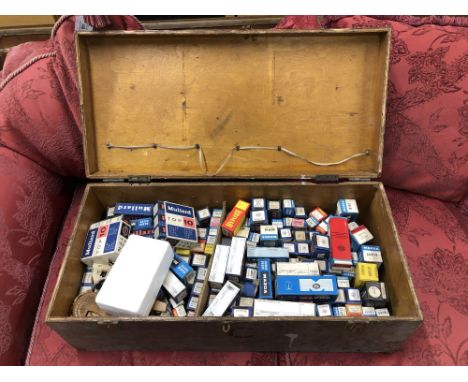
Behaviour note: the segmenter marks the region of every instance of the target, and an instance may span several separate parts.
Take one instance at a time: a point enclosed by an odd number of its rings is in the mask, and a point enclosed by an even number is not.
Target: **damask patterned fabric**
[[[67,195],[71,192],[65,181],[26,158],[4,147],[0,147],[0,292],[0,365],[18,365],[23,364],[34,321],[36,312],[43,285],[55,244],[55,239],[70,200]]]
[[[402,351],[392,354],[281,353],[218,353],[196,352],[87,352],[77,351],[44,324],[45,314],[76,216],[81,193],[75,196],[50,269],[30,346],[27,364],[34,365],[276,365],[366,364],[411,365],[415,364],[468,365],[468,289],[468,242],[467,221],[452,204],[406,192],[387,189],[395,220],[409,264],[425,320],[423,325],[409,340]]]
[[[6,58],[3,70],[0,74],[0,144],[4,145],[57,173],[68,176],[84,177],[84,171],[79,100],[74,40],[75,16],[61,18],[54,28],[50,40],[43,42],[32,42],[19,45],[11,49]],[[130,30],[142,29],[141,25],[133,16],[109,16],[102,28]],[[43,57],[9,81],[9,76],[36,57]]]
[[[452,203],[448,203],[407,192],[387,189],[394,218],[409,265],[424,318],[423,324],[400,351],[390,354],[287,353],[280,355],[280,364],[285,365],[468,365],[468,288],[468,221]]]
[[[460,201],[468,191],[468,95],[466,91],[468,87],[468,20],[463,18],[445,17],[433,17],[427,18],[383,16],[376,18],[361,16],[338,17],[332,16],[319,19],[311,17],[290,16],[281,21],[278,27],[304,29],[315,28],[319,20],[324,28],[364,28],[387,27],[392,29],[391,63],[389,73],[385,144],[382,181],[387,185],[450,201]]]

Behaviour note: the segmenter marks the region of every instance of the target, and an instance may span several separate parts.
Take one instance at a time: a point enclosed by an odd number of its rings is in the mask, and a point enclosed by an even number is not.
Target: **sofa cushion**
[[[72,188],[68,188],[65,181],[26,158],[4,147],[0,147],[0,365],[18,365],[23,364],[34,321],[34,319],[51,256],[55,247],[55,240],[70,199]]]
[[[76,16],[64,16],[55,24],[50,40],[43,42],[32,42],[12,47],[6,58],[3,70],[0,74],[0,143],[20,153],[47,168],[62,175],[84,177],[84,169],[78,89],[76,69],[74,40],[75,22]],[[141,25],[133,16],[109,16],[103,29],[141,29]]]
[[[450,201],[460,201],[468,191],[468,96],[466,92],[468,88],[468,18],[434,17],[426,18],[382,16],[378,18],[361,16],[328,16],[320,20],[324,28],[376,28],[387,27],[392,29],[392,43],[389,73],[384,156],[382,180],[386,185]],[[294,16],[286,18],[280,22],[279,27],[294,28],[315,28],[318,19]]]
[[[64,224],[50,268],[48,277],[44,287],[43,294],[39,308],[26,362],[27,365],[152,365],[277,365],[277,353],[239,352],[235,353],[193,352],[145,352],[141,351],[111,352],[93,352],[79,351],[71,346],[47,326],[44,322],[48,305],[52,294],[65,253],[66,248],[74,226],[84,188],[80,187],[75,194]]]
[[[403,248],[406,255],[424,318],[423,323],[403,346],[401,350],[391,354],[325,353],[284,353],[280,355],[280,364],[289,365],[468,365],[468,288],[468,219],[461,214],[453,203],[449,203],[407,192],[387,188],[387,192]]]

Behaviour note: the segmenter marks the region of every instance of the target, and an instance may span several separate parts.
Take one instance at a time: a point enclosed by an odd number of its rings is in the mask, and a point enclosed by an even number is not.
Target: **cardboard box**
[[[90,180],[84,192],[78,216],[46,318],[47,324],[68,342],[79,349],[96,350],[289,351],[396,351],[421,323],[422,317],[383,185],[373,180],[381,174],[387,79],[391,38],[389,30],[363,29],[359,30],[289,30],[96,32],[78,33],[76,43],[86,176]],[[373,243],[380,245],[385,266],[381,271],[391,303],[391,317],[330,318],[324,317],[264,317],[260,318],[201,317],[208,301],[209,289],[206,283],[195,317],[121,318],[71,318],[68,313],[80,286],[85,267],[80,260],[88,228],[104,216],[108,207],[122,201],[149,203],[158,200],[169,200],[198,209],[225,201],[230,208],[240,199],[249,200],[258,196],[271,200],[293,199],[310,211],[318,205],[325,211],[334,212],[338,198],[355,199],[360,207],[359,222],[365,225],[375,237]],[[278,146],[319,162],[337,162],[355,154],[363,154],[338,165],[316,166],[280,151]],[[208,171],[204,170],[196,144],[203,149]],[[242,149],[256,145],[270,147],[274,150]],[[194,149],[176,150],[160,146],[190,147]],[[134,145],[144,147],[132,150],[117,147]],[[352,113],[337,113],[337,106]],[[213,175],[230,154],[223,168]],[[352,332],[347,320],[352,320]],[[345,342],[332,339],[347,338]]]

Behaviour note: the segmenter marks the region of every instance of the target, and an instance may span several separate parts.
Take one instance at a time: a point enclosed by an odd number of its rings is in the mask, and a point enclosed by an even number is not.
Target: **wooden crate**
[[[93,350],[337,351],[387,352],[397,350],[423,320],[383,185],[363,178],[376,178],[381,172],[390,32],[386,30],[272,31],[247,31],[188,31],[79,33],[77,41],[87,177],[94,181],[86,187],[77,221],[47,314],[46,323],[73,345],[81,349]],[[197,207],[231,205],[240,200],[259,196],[272,199],[291,198],[309,210],[317,206],[333,212],[338,198],[356,198],[360,209],[360,221],[369,228],[382,248],[384,263],[380,278],[387,284],[392,316],[387,318],[299,317],[216,318],[200,316],[207,299],[206,280],[197,317],[179,318],[150,317],[144,318],[70,318],[70,308],[78,292],[84,268],[80,260],[87,231],[91,223],[100,220],[106,208],[117,202],[150,202],[168,200]],[[309,163],[306,159],[335,165],[326,166]],[[174,150],[199,144],[200,149]],[[299,154],[300,158],[289,155],[287,150]]]

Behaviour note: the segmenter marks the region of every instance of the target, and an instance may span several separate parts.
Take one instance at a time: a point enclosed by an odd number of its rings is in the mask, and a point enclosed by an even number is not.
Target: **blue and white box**
[[[248,247],[247,250],[247,259],[251,260],[252,259],[263,259],[267,258],[278,261],[289,261],[289,255],[288,250],[282,247]]]
[[[383,261],[382,257],[381,252],[380,246],[372,245],[362,245],[360,248],[359,255],[358,253],[358,258],[360,262],[371,263],[377,264],[378,268],[382,265]]]
[[[282,202],[282,209],[283,217],[294,217],[295,211],[295,203],[293,199],[283,199]]]
[[[359,215],[359,211],[357,203],[355,199],[339,199],[337,203],[337,211],[336,215],[342,217],[346,217],[352,219],[350,220],[355,220],[357,219]]]
[[[351,304],[360,304],[361,302],[361,297],[359,289],[351,288],[347,288],[349,289],[345,289],[346,301]]]
[[[268,214],[271,219],[275,219],[282,218],[282,212],[281,205],[279,200],[271,200],[267,202],[267,206]]]
[[[326,259],[329,257],[330,251],[330,241],[328,236],[316,233],[312,238],[311,249],[311,250],[313,254],[313,257],[317,259]]]
[[[258,290],[259,286],[259,280],[254,280],[252,281],[246,281],[242,283],[241,288],[241,296],[246,297],[255,298],[257,295]]]
[[[153,223],[153,218],[151,217],[146,217],[148,218],[143,218],[131,220],[129,222],[131,226],[132,231],[134,231],[150,229],[154,228]]]
[[[260,228],[260,241],[263,242],[275,242],[275,244],[278,240],[278,229],[276,226],[272,225],[261,225]]]
[[[311,256],[310,247],[308,242],[297,242],[296,252],[297,256],[308,257],[310,257]]]
[[[287,217],[283,218],[283,227],[286,228],[292,228],[292,222],[294,218],[290,217]]]
[[[194,208],[166,201],[164,203],[166,230],[166,237],[168,241],[172,241],[176,243],[176,247],[181,248],[192,248],[198,245],[198,236]]]
[[[268,215],[266,209],[261,210],[251,211],[250,218],[250,222],[251,226],[255,227],[259,227],[259,226],[268,224]]]
[[[290,228],[283,228],[279,230],[279,232],[280,240],[284,243],[291,242],[292,240],[292,233]]]
[[[199,225],[204,226],[208,225],[210,221],[211,217],[211,213],[208,207],[205,207],[205,208],[198,210],[197,211],[197,218]]]
[[[310,229],[314,229],[319,223],[316,219],[312,217],[308,217],[306,220],[306,222],[308,226]]]
[[[266,200],[263,198],[252,198],[251,201],[251,210],[254,211],[262,210],[266,210]]]
[[[250,232],[249,235],[247,242],[247,247],[250,248],[256,247],[260,241],[260,233]]]
[[[114,216],[121,215],[128,217],[136,218],[140,217],[153,217],[155,213],[155,209],[153,204],[126,203],[116,203],[114,210]]]
[[[286,299],[299,299],[303,298],[310,299],[327,299],[334,300],[338,295],[338,291],[336,279],[336,276],[332,275],[314,276],[292,276],[280,275],[276,277],[275,287],[276,297]]]
[[[271,268],[271,264],[270,259],[266,258],[258,260],[258,270],[259,288],[259,292],[258,297],[261,299],[273,299],[273,288]]]
[[[116,217],[99,222],[96,233],[96,224],[91,225],[85,244],[84,252],[82,256],[81,261],[87,265],[91,265],[95,263],[107,264],[109,262],[115,262],[127,240],[130,234],[131,229],[130,225],[123,220],[122,216],[116,216]]]
[[[363,317],[375,317],[376,315],[376,309],[373,307],[369,307],[363,306],[362,309],[362,313]]]
[[[293,217],[300,219],[306,219],[307,217],[307,215],[304,207],[300,206],[296,207],[295,208],[295,216]]]
[[[194,269],[178,255],[174,253],[174,256],[170,269],[179,279],[183,281],[187,281],[188,277],[192,274],[194,273]]]
[[[339,317],[346,317],[347,315],[346,308],[343,306],[334,306],[333,309],[333,315]]]
[[[272,219],[271,221],[271,225],[276,226],[278,229],[279,230],[283,228],[284,227],[283,223],[283,219]]]

